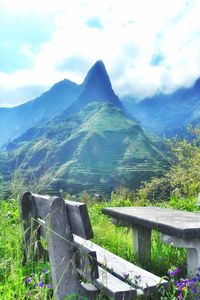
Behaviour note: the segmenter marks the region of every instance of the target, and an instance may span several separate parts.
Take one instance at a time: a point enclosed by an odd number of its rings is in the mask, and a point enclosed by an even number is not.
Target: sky
[[[66,78],[78,83],[82,82],[87,72],[98,59],[103,60],[115,91],[119,97],[129,96],[139,101],[156,93],[170,93],[181,87],[190,87],[200,75],[200,0],[194,0],[46,0],[0,0],[0,107],[12,107],[33,99],[47,90],[55,83]]]

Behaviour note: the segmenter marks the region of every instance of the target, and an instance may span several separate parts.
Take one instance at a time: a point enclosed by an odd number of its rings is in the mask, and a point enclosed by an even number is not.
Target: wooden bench
[[[89,240],[93,237],[93,233],[87,209],[86,204],[67,200],[57,197],[44,196],[25,192],[21,198],[21,213],[22,219],[26,261],[33,258],[38,259],[44,257],[48,257],[50,263],[55,299],[64,300],[67,295],[76,294],[86,297],[88,299],[96,299],[99,291],[106,295],[112,299],[136,299],[138,295],[155,295],[158,284],[166,284],[166,282],[159,277],[121,258],[97,245]],[[46,242],[46,250],[43,244],[44,239]]]

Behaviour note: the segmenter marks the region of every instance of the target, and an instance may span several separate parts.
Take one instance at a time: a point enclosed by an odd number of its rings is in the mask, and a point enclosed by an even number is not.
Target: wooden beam
[[[40,240],[39,232],[38,230],[39,226],[37,222],[36,223],[37,215],[36,208],[34,199],[31,194],[30,192],[25,192],[21,197],[20,203],[21,211],[21,215],[23,231],[24,245],[25,259],[28,260],[31,258],[35,259],[37,258],[41,258],[44,254],[45,256],[45,251],[42,246]]]
[[[163,284],[167,284],[167,281],[163,280],[159,277],[133,264],[114,254],[94,243],[90,241],[87,241],[79,237],[74,235],[74,239],[77,244],[81,244],[91,250],[96,251],[98,263],[102,266],[106,268],[116,276],[122,280],[128,283],[137,289],[138,295],[145,294],[154,294],[156,290],[158,284],[162,283]]]
[[[93,236],[93,232],[90,220],[88,213],[86,204],[84,203],[77,202],[73,201],[65,200],[67,212],[69,217],[73,233],[85,239],[91,239]]]
[[[99,268],[99,278],[94,280],[93,283],[97,288],[109,297],[115,300],[134,299],[136,299],[136,290],[131,286],[129,284],[122,281],[104,269],[100,267]]]
[[[50,210],[46,222],[47,226],[47,230],[46,235],[52,276],[54,290],[54,294],[55,298],[59,300],[63,300],[69,295],[77,293],[80,287],[80,285],[76,268],[76,250],[73,244],[73,239],[71,231],[71,227],[68,216],[66,212],[65,202],[62,198],[52,197],[52,201],[50,205]]]
[[[82,245],[78,245],[76,256],[77,268],[79,273],[86,279],[90,281],[99,277],[98,268],[98,266],[96,252],[89,249],[88,249]]]

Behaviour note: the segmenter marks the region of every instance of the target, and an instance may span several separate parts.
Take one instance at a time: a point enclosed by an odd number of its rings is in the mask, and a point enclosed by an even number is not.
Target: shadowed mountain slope
[[[182,88],[173,93],[169,95],[159,94],[153,97],[145,99],[138,103],[124,98],[123,104],[127,111],[133,115],[136,119],[140,121],[141,125],[146,129],[156,134],[160,135],[164,135],[168,137],[172,137],[175,135],[182,137],[188,137],[187,128],[190,124],[194,126],[200,124],[200,80],[199,78],[191,88]]]
[[[48,91],[44,93],[39,97],[31,101],[25,102],[27,103],[11,108],[0,108],[0,144],[4,144],[20,135],[24,132],[29,128],[35,126],[39,122],[45,122],[63,110],[73,102],[78,97],[81,92],[82,88],[81,86],[66,79],[56,84]]]

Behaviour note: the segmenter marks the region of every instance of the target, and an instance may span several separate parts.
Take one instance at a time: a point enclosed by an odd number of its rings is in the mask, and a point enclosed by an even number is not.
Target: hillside
[[[141,181],[147,179],[156,173],[160,172],[168,165],[168,161],[164,156],[156,143],[151,141],[144,133],[139,125],[127,117],[121,109],[109,103],[103,103],[93,102],[87,106],[80,112],[58,123],[58,117],[47,123],[45,127],[39,127],[29,131],[28,133],[7,146],[9,150],[6,155],[7,164],[13,173],[17,172],[18,176],[23,179],[25,185],[37,185],[40,191],[47,190],[57,190],[61,189],[66,190],[71,193],[76,193],[84,190],[91,191],[110,191],[114,188],[122,183],[132,188],[140,185]]]
[[[145,99],[142,101],[137,103],[130,99],[125,99],[122,101],[124,106],[130,114],[131,113],[139,121],[144,128],[152,132],[161,136],[164,135],[168,137],[172,137],[175,135],[182,137],[187,137],[187,128],[190,124],[194,126],[198,125],[200,122],[200,79],[198,79],[192,87],[188,88],[182,88],[173,93],[168,95],[162,94],[158,94],[150,98]]]
[[[108,74],[102,61],[97,61],[89,71],[81,86],[71,84],[76,89],[73,95],[74,101],[59,113],[45,121],[39,122],[21,135],[7,144],[4,152],[0,156],[0,174],[5,185],[9,185],[15,178],[23,186],[31,186],[42,192],[47,190],[57,192],[61,189],[74,194],[84,191],[91,192],[110,192],[115,188],[122,184],[132,189],[140,186],[141,182],[161,173],[169,166],[169,161],[165,147],[162,142],[154,138],[154,141],[145,134],[140,125],[127,115],[119,99],[114,92]],[[41,99],[36,103],[41,103],[41,109],[48,109],[49,97],[42,104]],[[49,107],[50,111],[55,114],[54,107]],[[61,82],[55,86],[60,91]],[[59,94],[55,93],[55,99],[59,99]],[[75,94],[79,92],[79,94],[76,99]],[[68,88],[68,94],[72,91]]]

